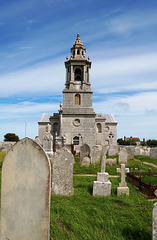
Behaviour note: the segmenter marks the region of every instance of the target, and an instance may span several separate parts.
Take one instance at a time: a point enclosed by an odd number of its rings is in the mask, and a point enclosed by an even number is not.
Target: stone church
[[[65,87],[63,90],[63,105],[60,101],[60,108],[58,113],[43,113],[38,123],[39,127],[39,138],[42,144],[45,133],[49,130],[46,129],[50,128],[50,132],[54,143],[62,141],[67,148],[78,150],[83,144],[87,144],[91,148],[97,145],[101,150],[101,146],[117,145],[117,122],[113,114],[95,114],[92,104],[92,96],[93,92],[91,88],[90,77],[91,62],[89,56],[87,60],[86,55],[85,57],[86,49],[80,39],[79,33],[77,34],[77,38],[71,50],[71,54],[70,58],[66,57],[65,66],[66,72],[66,76]]]

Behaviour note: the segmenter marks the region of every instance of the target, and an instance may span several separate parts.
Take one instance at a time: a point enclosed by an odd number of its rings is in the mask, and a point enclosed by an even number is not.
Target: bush
[[[19,141],[19,137],[14,133],[8,133],[4,135],[4,141],[12,141],[10,142],[14,141],[12,142],[18,142]]]

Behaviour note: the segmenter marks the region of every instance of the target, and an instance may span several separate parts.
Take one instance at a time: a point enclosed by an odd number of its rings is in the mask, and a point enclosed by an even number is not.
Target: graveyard
[[[151,212],[153,204],[156,202],[156,199],[149,199],[135,188],[126,178],[126,183],[129,189],[129,196],[125,195],[121,195],[117,196],[117,188],[120,182],[120,172],[116,169],[121,167],[117,161],[117,164],[112,166],[106,165],[106,171],[109,175],[109,180],[112,184],[110,196],[93,196],[93,184],[97,179],[97,173],[100,173],[102,169],[101,163],[91,164],[89,167],[81,166],[79,157],[77,155],[73,167],[73,187],[72,191],[74,191],[73,195],[66,196],[59,194],[60,195],[55,194],[51,195],[50,206],[50,221],[49,238],[50,240],[71,239],[94,239],[92,240],[100,239],[109,240],[113,239],[126,240],[147,240],[152,239],[151,226]],[[146,162],[150,164],[156,162],[156,159],[150,159],[149,157],[141,156],[136,156],[135,158],[128,161],[125,167],[133,170],[136,168],[140,172],[144,172],[149,171],[150,166],[143,163]],[[2,163],[6,153],[0,152],[0,177],[1,179]],[[40,201],[40,195],[37,195],[36,202]],[[53,167],[51,163],[52,180],[53,178]],[[151,166],[151,171],[156,171],[156,168]],[[25,210],[25,206],[23,206],[23,213]],[[36,190],[39,191],[40,187]]]

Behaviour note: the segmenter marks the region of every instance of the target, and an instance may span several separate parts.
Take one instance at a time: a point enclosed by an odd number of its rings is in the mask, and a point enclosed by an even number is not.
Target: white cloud
[[[31,96],[40,94],[47,95],[51,93],[60,93],[62,89],[61,90],[60,86],[64,86],[65,74],[64,67],[62,62],[61,60],[59,64],[56,59],[56,62],[51,61],[44,64],[39,64],[31,68],[26,69],[8,74],[0,76],[0,82],[1,86],[0,91],[0,96],[3,97],[7,97],[17,95],[21,96],[26,95]]]

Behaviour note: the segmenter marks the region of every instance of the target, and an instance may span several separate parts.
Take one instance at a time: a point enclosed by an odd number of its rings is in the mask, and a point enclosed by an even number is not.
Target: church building
[[[65,66],[66,72],[66,76],[65,87],[63,90],[63,103],[64,104],[60,103],[60,108],[58,113],[43,113],[38,123],[39,127],[39,138],[42,144],[45,133],[46,133],[47,125],[50,124],[50,132],[53,138],[53,142],[57,139],[61,139],[64,141],[64,145],[69,148],[77,149],[84,144],[86,144],[91,148],[97,145],[101,150],[101,146],[117,145],[117,122],[113,114],[96,114],[93,108],[92,103],[92,96],[93,92],[91,88],[90,77],[91,62],[89,56],[87,60],[86,55],[85,57],[86,49],[80,39],[79,33],[77,34],[77,38],[71,50],[71,54],[70,58],[66,57]]]

